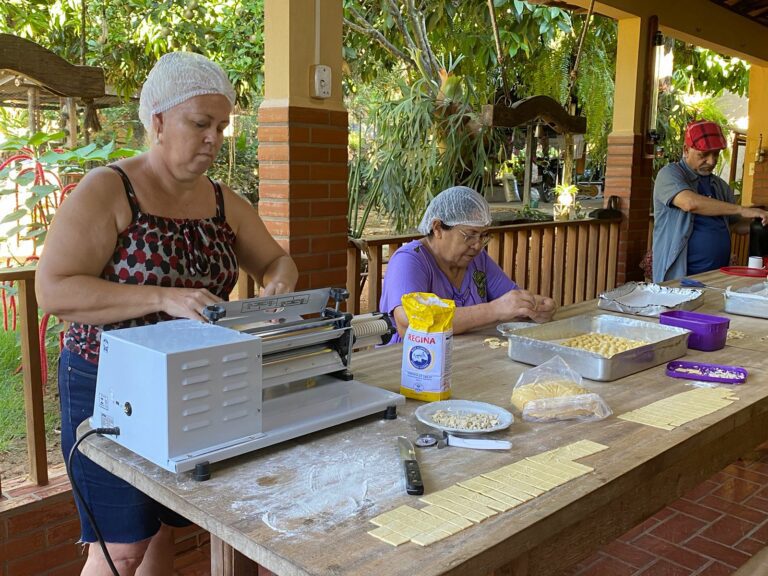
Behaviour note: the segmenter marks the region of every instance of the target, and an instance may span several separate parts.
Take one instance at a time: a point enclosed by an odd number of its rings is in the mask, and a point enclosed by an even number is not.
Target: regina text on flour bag
[[[420,400],[433,401],[450,399],[451,361],[453,341],[452,322],[455,310],[455,304],[452,300],[442,299],[432,293],[411,293],[402,296],[402,305],[410,323],[403,341],[403,353],[400,391],[404,396]]]

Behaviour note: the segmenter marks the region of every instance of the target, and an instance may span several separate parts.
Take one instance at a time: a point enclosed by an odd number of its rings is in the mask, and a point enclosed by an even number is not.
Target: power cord
[[[107,435],[120,435],[120,430],[118,426],[113,428],[97,428],[88,431],[79,438],[77,440],[70,451],[66,463],[66,469],[72,485],[74,493],[85,512],[96,534],[100,546],[106,560],[112,572],[113,576],[120,576],[112,560],[107,548],[100,530],[97,525],[92,512],[86,503],[83,498],[71,469],[72,458],[78,447],[83,440],[94,434]]]

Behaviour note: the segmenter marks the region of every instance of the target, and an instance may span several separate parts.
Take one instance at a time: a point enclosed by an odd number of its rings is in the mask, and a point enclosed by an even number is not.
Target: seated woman
[[[404,294],[415,292],[433,293],[456,304],[453,326],[453,334],[459,334],[490,324],[526,317],[540,323],[551,319],[556,307],[552,299],[535,295],[519,288],[490,257],[484,249],[491,239],[487,229],[491,223],[490,207],[482,195],[467,187],[460,186],[445,189],[430,202],[418,228],[424,237],[404,245],[391,256],[383,282],[380,310],[391,314],[399,334],[391,341],[400,342],[408,326],[408,319],[400,301]]]

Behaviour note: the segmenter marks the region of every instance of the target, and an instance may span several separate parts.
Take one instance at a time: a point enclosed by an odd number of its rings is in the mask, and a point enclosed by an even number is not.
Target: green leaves
[[[28,209],[20,208],[6,215],[0,220],[0,224],[17,221],[28,213]]]
[[[0,149],[7,151],[7,165],[0,172],[0,196],[6,204],[8,196],[15,196],[14,208],[0,220],[1,241],[15,244],[9,252],[18,252],[18,241],[31,241],[36,247],[44,242],[49,224],[58,205],[68,175],[84,173],[86,164],[104,163],[112,159],[137,154],[135,150],[116,148],[113,141],[101,146],[95,143],[72,150],[56,151],[50,147],[64,136],[61,132],[51,133],[40,132],[31,136],[14,137],[0,143]],[[24,255],[33,253],[31,248]]]
[[[221,64],[230,74],[241,104],[246,106],[256,97],[263,82],[263,0],[89,0],[87,4],[86,39],[86,63],[104,68],[107,81],[124,97],[136,94],[155,61],[166,52],[183,49],[202,53]],[[69,0],[52,0],[47,2],[0,2],[0,31],[31,39],[73,63],[80,63],[81,13],[82,2]]]

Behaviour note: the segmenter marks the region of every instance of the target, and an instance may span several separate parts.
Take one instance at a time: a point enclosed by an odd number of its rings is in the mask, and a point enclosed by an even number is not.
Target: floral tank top
[[[169,287],[204,288],[225,300],[236,284],[238,276],[238,263],[233,247],[236,237],[225,218],[223,193],[219,184],[211,181],[215,192],[217,210],[215,217],[202,219],[176,219],[156,216],[141,211],[130,180],[118,166],[109,166],[121,176],[132,213],[132,222],[118,236],[114,252],[101,274],[103,279],[121,284],[150,285]],[[91,325],[72,322],[64,338],[64,345],[72,352],[94,363],[98,362],[101,331],[145,325],[173,319],[165,312],[156,312],[140,317],[103,325]]]

